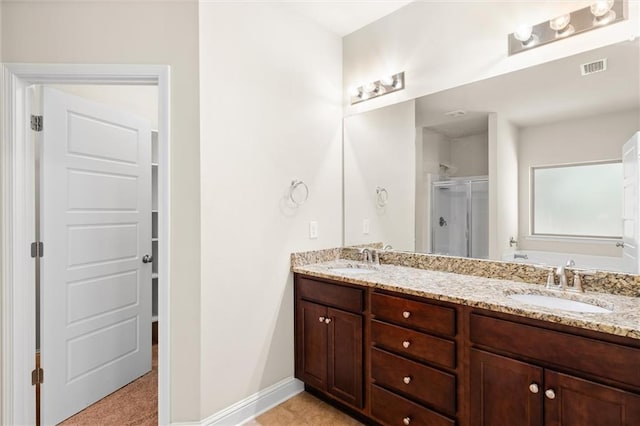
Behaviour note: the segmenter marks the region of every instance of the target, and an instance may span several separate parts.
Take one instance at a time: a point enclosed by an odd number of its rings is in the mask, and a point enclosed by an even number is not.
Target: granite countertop
[[[327,262],[292,267],[293,272],[355,284],[413,295],[531,318],[637,339],[640,339],[640,298],[604,293],[588,292],[579,294],[546,290],[543,285],[531,284],[501,279],[488,278],[385,264],[378,266],[371,273],[340,273],[330,268],[353,266],[372,269],[367,265],[357,262],[342,260],[335,260]],[[589,303],[614,310],[610,313],[591,313],[573,312],[525,304],[506,297],[515,293],[550,295]]]

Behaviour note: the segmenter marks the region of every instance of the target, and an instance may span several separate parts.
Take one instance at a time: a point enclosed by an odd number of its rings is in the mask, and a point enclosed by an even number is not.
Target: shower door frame
[[[472,247],[472,196],[472,183],[479,182],[488,182],[488,176],[474,176],[470,177],[456,177],[439,180],[431,182],[430,195],[429,209],[431,218],[429,226],[430,231],[431,249],[432,254],[439,255],[435,251],[435,216],[435,191],[436,187],[453,186],[463,184],[467,185],[467,195],[466,202],[467,206],[465,223],[466,225],[465,233],[466,237],[466,258],[470,258]]]

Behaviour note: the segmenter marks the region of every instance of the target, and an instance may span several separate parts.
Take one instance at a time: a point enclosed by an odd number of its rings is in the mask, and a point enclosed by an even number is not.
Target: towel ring
[[[388,195],[388,191],[383,187],[378,186],[376,189],[376,203],[379,207],[383,207],[387,205],[388,200],[389,196]]]
[[[299,206],[303,204],[307,201],[309,195],[309,191],[308,187],[304,181],[300,180],[292,180],[289,190],[289,198],[294,205]],[[299,192],[304,195],[297,197],[295,194]],[[305,191],[296,191],[301,188]]]

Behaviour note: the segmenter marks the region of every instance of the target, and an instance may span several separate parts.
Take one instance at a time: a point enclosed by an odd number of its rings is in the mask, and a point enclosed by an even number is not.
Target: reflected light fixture
[[[615,1],[613,0],[599,0],[590,5],[590,11],[594,17],[593,24],[598,26],[605,25],[615,20],[617,14],[612,9],[614,5]]]
[[[549,27],[556,32],[555,33],[556,38],[565,37],[574,33],[575,31],[574,27],[571,24],[571,14],[565,14],[552,19],[549,22]]]
[[[404,72],[390,75],[373,82],[365,84],[349,90],[350,101],[351,105],[380,96],[400,90],[404,89]]]
[[[606,26],[613,23],[622,21],[627,19],[628,0],[597,0],[587,7],[565,14],[535,25],[527,25],[518,27],[514,32],[508,35],[508,51],[509,55],[515,54],[575,35],[588,31]]]

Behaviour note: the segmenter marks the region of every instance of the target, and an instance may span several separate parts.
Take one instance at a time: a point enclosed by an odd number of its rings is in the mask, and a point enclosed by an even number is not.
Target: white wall
[[[201,399],[202,419],[294,374],[292,275],[289,271],[290,252],[341,246],[341,86],[341,39],[291,11],[288,6],[276,3],[211,3],[200,4],[201,159],[202,235],[202,361]],[[308,202],[296,209],[289,206],[284,197],[293,178],[305,180],[309,188]],[[319,238],[312,240],[308,236],[309,223],[318,221]]]
[[[518,232],[518,131],[516,127],[496,113],[489,113],[489,151],[489,259],[501,260],[502,254],[510,250],[509,241],[511,237],[517,238]]]
[[[348,115],[403,101],[457,86],[618,42],[640,35],[640,2],[629,1],[629,20],[573,37],[509,57],[507,53],[507,35],[523,23],[535,24],[589,5],[592,1],[472,1],[427,0],[414,2],[344,38],[344,101]],[[405,70],[407,89],[348,107],[348,88],[376,80],[382,76]]]
[[[392,245],[394,249],[415,251],[415,166],[416,162],[415,129],[415,104],[413,100],[403,103],[353,116],[344,119],[344,197],[345,245],[365,244],[375,242],[381,242]],[[388,204],[384,207],[378,207],[376,203],[376,189],[379,185],[388,191]],[[369,235],[364,233],[363,220],[368,220],[370,225]]]
[[[458,138],[454,138],[450,140],[450,158],[451,164],[455,166],[458,170],[451,176],[483,176],[488,175],[488,136],[486,132],[481,134],[471,135]]]
[[[171,277],[173,285],[171,292],[171,415],[173,421],[199,420],[200,384],[200,227],[198,40],[198,5],[196,1],[166,2],[115,2],[111,1],[73,2],[51,0],[44,2],[2,2],[1,42],[3,62],[70,63],[167,64],[171,66],[171,197]]]
[[[528,238],[530,231],[529,217],[530,205],[530,169],[534,166],[552,165],[607,160],[622,160],[622,147],[640,127],[640,112],[637,108],[593,117],[587,117],[542,125],[520,128],[518,155],[519,173],[519,248],[523,250],[537,250],[607,256],[622,256],[622,248],[616,248],[614,244],[567,242]]]

